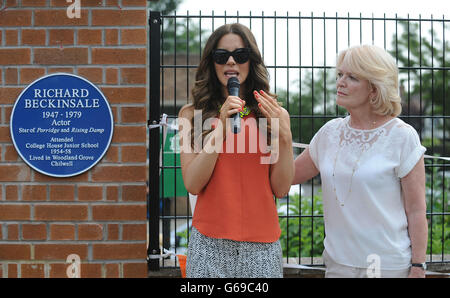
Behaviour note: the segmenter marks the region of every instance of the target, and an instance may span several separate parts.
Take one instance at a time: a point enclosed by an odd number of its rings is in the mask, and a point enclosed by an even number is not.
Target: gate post
[[[149,256],[148,263],[148,267],[150,271],[159,271],[159,258],[156,257],[161,253],[159,245],[159,200],[160,192],[159,188],[160,130],[159,128],[149,129],[149,177],[149,199],[148,203],[149,223],[149,242],[147,254]],[[160,59],[161,13],[157,11],[150,11],[149,26],[149,119],[148,124],[158,124],[160,120]]]

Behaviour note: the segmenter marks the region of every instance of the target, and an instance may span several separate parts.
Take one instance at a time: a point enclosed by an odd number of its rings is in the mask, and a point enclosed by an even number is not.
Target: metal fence
[[[386,49],[396,58],[400,71],[401,93],[403,104],[403,114],[399,117],[417,129],[423,145],[427,147],[427,154],[445,158],[450,155],[450,144],[447,139],[449,132],[450,104],[445,102],[449,94],[449,45],[449,19],[429,17],[382,17],[307,15],[302,14],[270,15],[234,14],[211,14],[162,15],[158,12],[151,12],[149,21],[150,77],[150,107],[149,124],[158,124],[162,114],[168,114],[168,123],[175,123],[178,112],[181,106],[191,101],[190,91],[193,85],[195,72],[207,38],[216,28],[226,23],[239,22],[249,27],[255,36],[270,74],[271,87],[290,114],[294,142],[308,144],[312,137],[323,124],[333,118],[345,116],[345,111],[335,105],[335,63],[337,54],[347,47],[358,44],[374,44]],[[151,129],[149,139],[149,181],[150,185],[149,202],[149,256],[159,254],[161,247],[180,254],[184,254],[188,242],[192,218],[189,197],[183,185],[177,147],[177,132],[163,125],[161,129]],[[320,182],[320,176],[302,185],[292,186],[289,196],[278,200],[277,204],[282,231],[281,242],[286,263],[298,263],[306,265],[322,265],[322,254],[324,232]],[[427,259],[429,263],[450,263],[450,213],[448,207],[448,196],[450,192],[449,161],[444,159],[426,159],[427,187],[426,191],[429,232]],[[149,270],[177,266],[176,258],[170,257],[166,259],[149,259]],[[301,152],[295,148],[294,152],[297,156]]]

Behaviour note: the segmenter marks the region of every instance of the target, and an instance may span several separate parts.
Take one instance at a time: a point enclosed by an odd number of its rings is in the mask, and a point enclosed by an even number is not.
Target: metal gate
[[[280,97],[290,114],[294,142],[308,144],[315,132],[329,119],[345,116],[345,112],[334,104],[334,66],[336,54],[343,49],[354,44],[375,44],[388,50],[396,59],[400,70],[401,94],[404,105],[401,118],[416,129],[429,155],[447,158],[450,154],[449,132],[450,106],[445,100],[450,94],[448,80],[450,67],[448,62],[450,19],[429,17],[421,18],[390,17],[336,16],[295,15],[253,15],[227,14],[167,15],[151,11],[149,22],[149,91],[150,98],[149,125],[156,127],[149,130],[149,269],[155,271],[161,267],[177,267],[177,260],[173,258],[161,259],[161,246],[175,253],[183,253],[188,240],[191,216],[189,197],[182,183],[179,159],[176,150],[176,131],[171,131],[166,125],[174,122],[181,106],[189,101],[193,76],[209,33],[224,23],[240,22],[250,27],[257,40],[271,77],[271,87]],[[320,177],[316,177],[306,185],[293,186],[289,195],[278,202],[278,208],[282,235],[281,240],[286,263],[295,262],[313,266],[322,265],[320,256],[323,246],[324,229],[320,192]],[[426,160],[427,188],[427,216],[429,223],[429,240],[427,258],[429,264],[442,264],[450,262],[450,213],[448,207],[448,197],[450,193],[449,160],[438,158]],[[168,116],[161,123],[163,113]]]

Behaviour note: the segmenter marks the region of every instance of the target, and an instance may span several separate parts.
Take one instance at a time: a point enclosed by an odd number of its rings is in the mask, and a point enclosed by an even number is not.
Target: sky
[[[405,18],[418,19],[435,19],[450,18],[450,7],[449,0],[377,0],[373,1],[361,0],[231,0],[184,0],[177,9],[177,16],[185,15],[188,11],[190,16],[198,16],[201,9],[201,16],[208,16],[214,10],[214,23],[207,17],[201,19],[202,29],[207,30],[218,27],[224,22],[231,23],[237,20],[232,17],[237,15],[237,10],[242,18],[238,21],[250,27],[262,52],[266,65],[304,65],[328,65],[333,66],[338,52],[353,45],[362,44],[374,44],[392,51],[393,44],[392,39],[396,32],[401,33],[402,28],[397,28],[397,24],[393,18]],[[309,17],[312,13],[317,17],[327,16],[335,17],[337,12],[339,17],[346,17],[359,18],[359,16],[381,18],[385,16],[392,19],[384,23],[382,19],[377,21],[366,20],[361,23],[357,19],[350,22],[342,18],[337,25],[336,20],[327,19],[326,23],[320,19],[316,19],[313,25],[309,19],[302,19],[300,33],[298,20],[291,18],[288,22],[278,17],[275,25],[272,18],[266,18],[263,23],[259,18],[250,20],[244,16],[249,16],[250,10],[252,16],[261,16],[263,11],[265,16],[285,16],[298,17],[300,12],[302,17]],[[270,78],[272,87],[285,89],[289,85],[293,85],[299,78],[298,72],[294,71],[288,74],[286,70],[280,69],[276,71],[271,70]],[[430,29],[431,22],[422,22],[422,35],[426,37]],[[433,24],[438,36],[442,36],[442,22]],[[227,20],[217,16],[224,16],[226,11]]]
[[[250,11],[255,14],[264,10],[265,15],[271,14],[275,11],[285,16],[288,10],[291,15],[298,15],[299,10],[304,15],[316,14],[323,15],[324,11],[328,15],[335,15],[336,11],[340,15],[347,15],[348,12],[352,15],[362,13],[363,16],[371,16],[373,12],[375,17],[382,17],[385,12],[387,16],[395,16],[395,12],[400,16],[405,16],[409,13],[411,17],[418,17],[420,13],[424,17],[430,17],[432,13],[434,18],[442,18],[443,13],[448,19],[450,16],[450,5],[447,0],[378,0],[374,1],[360,0],[309,0],[305,1],[297,0],[211,0],[207,1],[201,0],[184,0],[179,7],[178,12],[188,11],[191,13],[197,13],[200,9],[203,12],[209,12],[213,10],[220,13],[226,11],[230,13],[236,13],[237,9],[241,14]]]

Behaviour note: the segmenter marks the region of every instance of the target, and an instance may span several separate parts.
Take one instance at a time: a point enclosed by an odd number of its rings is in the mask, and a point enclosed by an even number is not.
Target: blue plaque
[[[10,129],[12,140],[19,155],[30,167],[43,174],[55,177],[68,177],[80,174],[88,170],[101,160],[109,147],[112,138],[114,122],[110,106],[102,92],[95,85],[83,78],[72,74],[58,73],[45,76],[35,81],[23,90],[16,101],[11,114]]]

